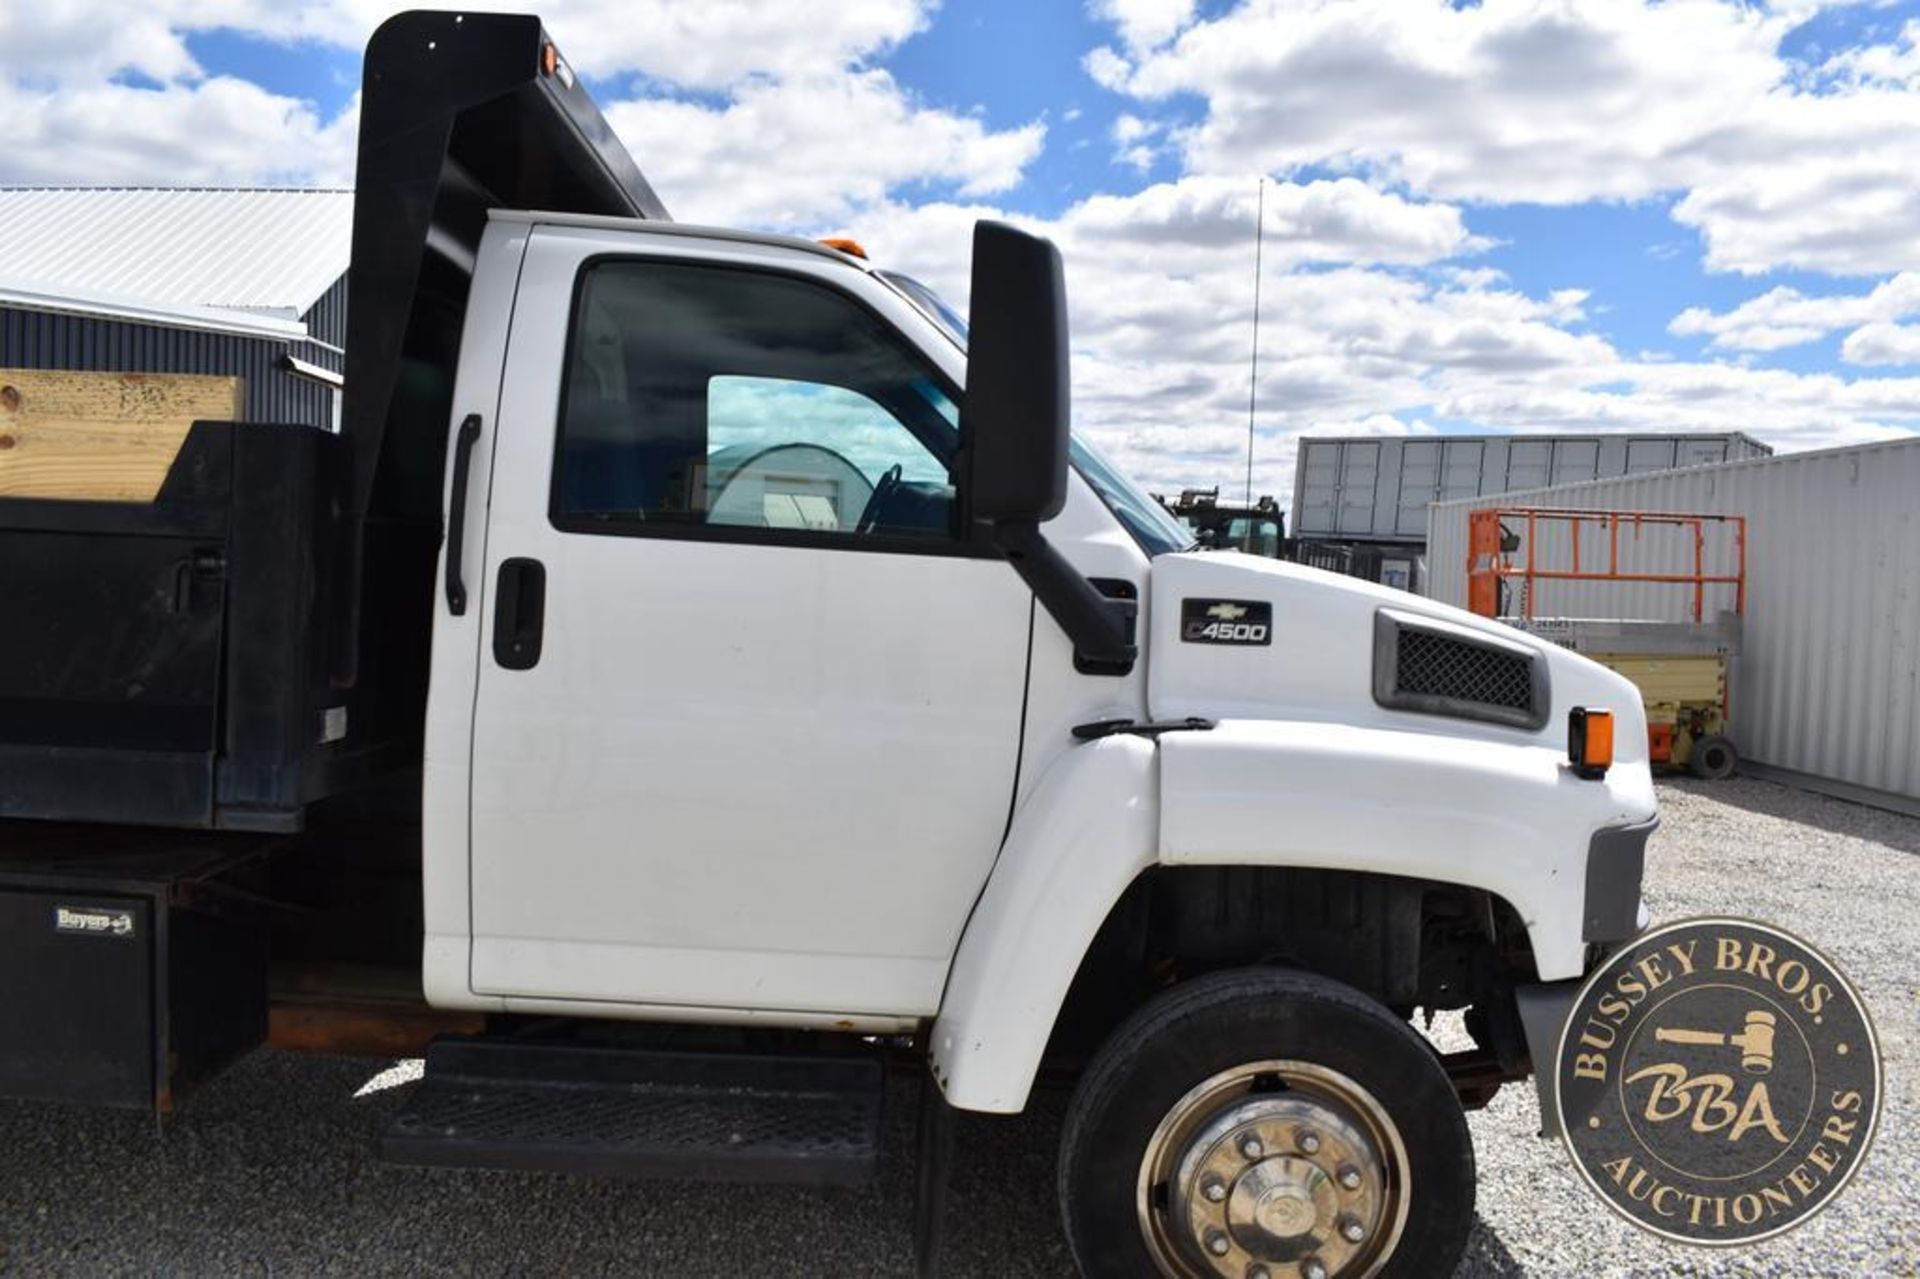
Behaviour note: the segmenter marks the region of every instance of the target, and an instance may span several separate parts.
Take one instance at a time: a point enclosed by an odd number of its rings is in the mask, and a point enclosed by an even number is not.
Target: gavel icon
[[[1756,1009],[1746,1013],[1744,1030],[1731,1034],[1699,1030],[1656,1028],[1655,1037],[1659,1042],[1715,1046],[1733,1046],[1742,1049],[1741,1068],[1752,1074],[1769,1074],[1773,1063],[1776,1019],[1771,1011]]]

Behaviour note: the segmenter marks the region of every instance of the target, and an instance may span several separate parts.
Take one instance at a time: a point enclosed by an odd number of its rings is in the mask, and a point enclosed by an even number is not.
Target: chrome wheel
[[[1309,1062],[1271,1060],[1249,1063],[1217,1074],[1190,1091],[1168,1111],[1147,1144],[1138,1179],[1137,1210],[1148,1252],[1163,1274],[1182,1279],[1224,1275],[1234,1279],[1323,1279],[1374,1274],[1390,1256],[1407,1222],[1410,1168],[1401,1135],[1379,1100],[1349,1077]]]

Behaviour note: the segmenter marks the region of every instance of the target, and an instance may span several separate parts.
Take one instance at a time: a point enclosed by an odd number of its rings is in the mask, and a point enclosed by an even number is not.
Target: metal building
[[[1492,507],[1721,513],[1746,517],[1747,598],[1743,640],[1730,676],[1732,735],[1753,772],[1920,814],[1920,436],[1895,441],[1802,453],[1437,504],[1431,508],[1428,535],[1429,595],[1462,606],[1466,605],[1469,510]],[[1690,590],[1667,583],[1576,582],[1544,583],[1533,610],[1536,617],[1627,617],[1681,620],[1691,606]],[[1692,572],[1695,551],[1691,540],[1648,537],[1635,564],[1652,572]],[[1535,549],[1543,560],[1572,554],[1563,536]],[[1708,545],[1708,566],[1727,563],[1729,547]]]
[[[243,379],[243,415],[247,420],[334,426],[343,360],[352,194],[338,189],[0,188],[0,368],[78,372],[218,374]]]
[[[1294,537],[1350,541],[1420,543],[1426,539],[1429,503],[1771,455],[1772,448],[1740,432],[1716,433],[1585,435],[1494,435],[1417,438],[1389,437],[1308,437],[1299,439],[1290,525]]]

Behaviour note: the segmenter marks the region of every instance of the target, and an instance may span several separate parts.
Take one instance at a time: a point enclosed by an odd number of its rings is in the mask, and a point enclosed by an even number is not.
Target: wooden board
[[[0,369],[0,496],[141,502],[153,500],[192,423],[197,420],[238,420],[243,406],[243,379],[236,376],[10,370]]]

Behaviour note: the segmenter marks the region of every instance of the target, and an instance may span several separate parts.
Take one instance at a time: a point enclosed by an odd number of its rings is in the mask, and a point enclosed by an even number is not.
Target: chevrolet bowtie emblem
[[[1248,611],[1246,607],[1228,602],[1221,602],[1210,606],[1206,611],[1207,616],[1226,621],[1235,621],[1245,616]]]

